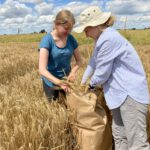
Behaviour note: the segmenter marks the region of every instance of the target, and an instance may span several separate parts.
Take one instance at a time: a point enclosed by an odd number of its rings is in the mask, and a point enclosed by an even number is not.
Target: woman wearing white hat
[[[129,42],[114,29],[112,27],[114,20],[110,12],[103,12],[96,6],[92,6],[84,10],[80,15],[80,25],[73,30],[78,33],[84,31],[87,37],[92,37],[95,41],[95,45],[92,56],[87,67],[82,79],[81,83],[85,84],[88,78],[91,77],[90,82],[90,88],[93,88],[97,85],[101,85],[103,88],[104,94],[107,104],[110,109],[112,113],[113,118],[112,129],[115,142],[115,150],[150,150],[146,128],[147,127],[146,122],[148,107],[147,107],[150,102],[148,87],[144,70],[141,61],[134,48]]]

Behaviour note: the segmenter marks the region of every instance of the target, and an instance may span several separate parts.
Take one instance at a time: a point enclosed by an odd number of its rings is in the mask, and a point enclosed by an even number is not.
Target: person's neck
[[[97,32],[97,35],[95,37],[95,41],[97,41],[100,36],[102,32],[98,31],[100,32]]]
[[[59,39],[66,39],[67,37],[68,36],[63,36],[58,33],[56,29],[55,28],[52,32],[55,37]]]
[[[97,29],[97,35],[95,37],[95,41],[97,41],[100,36],[106,28],[105,26],[99,26]]]

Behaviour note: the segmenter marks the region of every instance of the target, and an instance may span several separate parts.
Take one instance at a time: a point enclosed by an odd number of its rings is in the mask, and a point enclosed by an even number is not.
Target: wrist
[[[76,70],[73,70],[69,73],[72,74],[76,74]]]
[[[57,80],[55,83],[56,85],[61,86],[62,85],[62,81],[61,80]]]
[[[71,71],[71,73],[76,73],[78,71],[79,67],[74,67]]]

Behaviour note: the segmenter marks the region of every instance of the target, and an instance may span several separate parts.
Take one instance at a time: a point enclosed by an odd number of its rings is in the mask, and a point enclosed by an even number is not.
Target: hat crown
[[[80,24],[85,24],[86,23],[94,20],[98,18],[97,17],[101,15],[102,13],[102,12],[98,6],[94,6],[89,8],[88,8],[80,14],[79,21],[80,19]]]
[[[85,28],[89,26],[94,26],[92,27],[104,24],[110,17],[111,16],[111,12],[102,12],[100,8],[97,6],[91,6],[87,8],[80,14],[80,15],[78,19],[79,19],[78,23],[79,23],[78,27],[77,27],[73,30],[78,33],[79,33],[83,32]]]

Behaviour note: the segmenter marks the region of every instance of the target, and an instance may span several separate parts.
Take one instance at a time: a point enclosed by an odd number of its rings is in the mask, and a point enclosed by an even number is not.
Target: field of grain
[[[68,120],[65,108],[60,105],[61,104],[55,103],[49,104],[47,101],[43,92],[41,81],[38,71],[38,45],[40,40],[43,36],[43,34],[32,34],[28,35],[8,35],[0,36],[0,103],[0,150],[70,150],[72,145],[72,138],[69,130],[68,129]],[[150,30],[138,30],[133,31],[128,31],[125,33],[124,31],[120,31],[126,38],[132,42],[136,49],[143,63],[146,72],[148,83],[150,89],[150,35]],[[83,72],[91,54],[93,43],[91,39],[86,39],[84,35],[80,34],[75,34],[75,36],[79,42],[80,45],[79,48],[82,55],[84,64],[80,71],[75,84],[77,86],[80,82]]]

